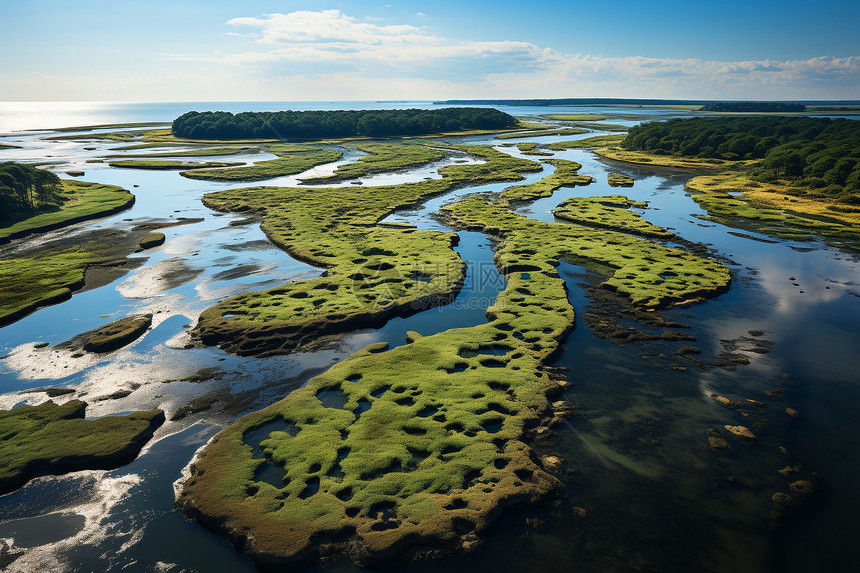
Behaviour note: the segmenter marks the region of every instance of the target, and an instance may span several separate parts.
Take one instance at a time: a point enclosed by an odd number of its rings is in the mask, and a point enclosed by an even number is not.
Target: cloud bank
[[[215,57],[172,55],[166,59],[193,60],[207,59],[253,77],[270,88],[287,85],[329,99],[328,89],[351,90],[357,98],[512,97],[574,97],[578,96],[777,99],[854,98],[860,90],[860,56],[839,58],[822,56],[803,60],[712,61],[699,59],[650,58],[642,56],[610,57],[588,54],[570,54],[522,41],[466,41],[443,37],[414,25],[382,23],[374,19],[357,19],[338,10],[305,11],[236,18],[227,22],[230,34],[245,37],[249,49]]]

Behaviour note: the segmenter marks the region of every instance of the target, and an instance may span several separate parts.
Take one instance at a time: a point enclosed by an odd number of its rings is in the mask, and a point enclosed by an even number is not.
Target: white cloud
[[[842,58],[821,57],[804,60],[756,60],[727,62],[692,59],[651,58],[643,56],[613,57],[585,54],[567,54],[521,41],[466,41],[447,38],[408,24],[387,24],[351,17],[338,10],[302,11],[231,19],[228,25],[257,31],[256,48],[211,60],[244,67],[256,65],[263,76],[308,78],[349,72],[363,74],[366,80],[393,78],[449,87],[451,82],[459,83],[468,93],[481,86],[485,97],[553,97],[576,96],[746,98],[828,97],[852,97],[860,85],[860,58],[854,56]],[[393,97],[406,97],[404,85],[394,94],[378,94]]]
[[[87,100],[213,100],[301,100],[398,99],[602,97],[704,99],[855,99],[860,91],[860,55],[789,60],[719,61],[681,58],[619,57],[567,53],[526,41],[477,41],[448,38],[428,28],[373,18],[355,18],[338,10],[304,11],[281,14],[269,14],[231,19],[217,44],[223,53],[165,53],[155,56],[152,68],[105,75],[76,73],[73,80],[8,74],[0,82],[8,99],[37,99],[45,96]]]

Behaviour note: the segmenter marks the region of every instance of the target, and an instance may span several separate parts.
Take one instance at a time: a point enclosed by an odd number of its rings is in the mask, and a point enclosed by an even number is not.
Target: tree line
[[[508,114],[491,108],[444,108],[431,110],[412,109],[390,110],[245,112],[234,114],[227,112],[187,112],[173,121],[172,132],[174,136],[183,138],[228,140],[264,138],[295,139],[306,139],[361,136],[380,137],[404,135],[418,135],[476,129],[505,129],[515,127],[519,121]]]
[[[699,111],[720,112],[801,112],[806,111],[806,106],[800,103],[778,102],[718,102],[705,105]]]
[[[56,174],[27,165],[13,162],[2,162],[0,166],[0,220],[5,220],[13,218],[22,212],[35,209],[56,200],[56,192],[60,189],[61,181]]]
[[[796,117],[735,117],[731,118],[695,118],[648,122],[631,128],[621,146],[625,149],[682,156],[733,160],[750,159],[762,159],[750,174],[753,179],[763,182],[788,181],[793,185],[805,187],[815,194],[854,204],[860,204],[860,120]]]

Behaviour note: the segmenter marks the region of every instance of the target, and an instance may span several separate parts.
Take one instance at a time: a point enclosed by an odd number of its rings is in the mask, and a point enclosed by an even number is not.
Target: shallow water
[[[659,341],[617,345],[596,339],[583,320],[590,304],[584,289],[600,280],[575,264],[560,265],[578,321],[557,361],[573,384],[564,397],[577,405],[578,415],[556,429],[554,438],[535,443],[536,451],[560,456],[568,475],[558,504],[533,510],[505,518],[483,545],[469,554],[401,567],[411,571],[572,568],[594,571],[632,569],[729,571],[847,569],[851,555],[843,548],[860,534],[852,508],[860,506],[854,479],[860,464],[854,409],[858,401],[860,281],[856,258],[818,243],[765,243],[729,234],[730,228],[695,218],[704,213],[682,192],[687,175],[602,161],[588,151],[568,150],[554,156],[577,161],[597,180],[589,186],[566,188],[517,210],[523,215],[552,222],[551,209],[568,197],[618,193],[651,203],[641,213],[649,222],[674,229],[680,237],[707,245],[733,269],[733,288],[717,299],[663,314],[688,325],[703,362],[714,361],[727,341],[760,329],[771,344],[768,354],[746,353],[751,363],[736,370],[700,369],[673,357],[681,343]],[[144,265],[110,284],[39,311],[0,330],[0,407],[45,400],[43,393],[21,393],[39,387],[74,386],[90,402],[89,417],[160,406],[170,414],[193,399],[213,392],[230,396],[206,411],[167,423],[135,462],[112,472],[86,472],[38,479],[0,500],[0,544],[28,549],[9,570],[254,571],[253,566],[221,539],[172,511],[173,483],[201,445],[239,414],[269,404],[348,354],[372,342],[404,344],[407,330],[428,334],[485,322],[484,312],[505,284],[492,262],[492,243],[482,233],[460,232],[456,251],[467,264],[466,282],[455,303],[392,320],[381,328],[351,333],[329,350],[262,359],[233,357],[215,348],[183,348],[198,313],[222,297],[317,276],[320,270],[294,260],[266,241],[257,223],[207,209],[199,201],[204,192],[249,185],[194,181],[169,172],[112,169],[85,162],[120,144],[44,141],[45,134],[17,133],[2,139],[25,148],[0,151],[0,159],[64,161],[56,170],[86,169],[85,180],[123,185],[138,196],[133,208],[113,216],[49,234],[59,238],[91,229],[129,226],[154,218],[202,217],[204,221],[163,229],[168,239],[162,247],[136,256],[147,258]],[[737,416],[710,400],[711,392],[763,401],[774,413],[790,405],[802,414],[790,424],[777,423],[754,447],[732,443],[732,455],[715,455],[707,447],[705,429],[736,422]],[[808,467],[821,473],[826,493],[811,510],[776,532],[768,515],[771,495],[785,484],[776,472],[786,464],[775,446],[782,445]],[[34,342],[56,343],[120,317],[153,311],[155,328],[129,347],[103,358],[75,358],[51,348],[34,349]],[[59,127],[64,112],[78,124],[171,118],[181,113],[167,104],[156,108],[59,110],[48,125],[32,123],[33,116],[0,112],[0,130],[18,121],[25,127]],[[457,190],[386,218],[428,229],[451,231],[432,216],[443,205],[475,192],[501,192],[509,183]],[[364,184],[388,184],[433,177],[448,160],[400,173],[365,177]],[[355,153],[305,174],[258,183],[294,185],[303,177],[324,175],[361,154]],[[472,135],[470,143],[490,143],[515,156],[518,141],[553,142],[571,137],[495,141]],[[594,108],[505,108],[522,115],[595,112]],[[605,177],[614,170],[635,178],[634,188],[610,188]],[[764,397],[777,381],[786,387],[782,400]],[[119,389],[133,390],[125,399],[94,401]],[[338,562],[325,571],[357,571],[350,563]],[[527,175],[523,183],[534,182],[552,171]],[[25,239],[2,248],[5,253],[33,240]],[[644,110],[612,108],[611,112],[633,114]],[[670,360],[643,359],[663,352]]]

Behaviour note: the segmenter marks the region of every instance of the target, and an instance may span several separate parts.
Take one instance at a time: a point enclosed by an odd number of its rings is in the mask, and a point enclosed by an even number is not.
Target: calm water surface
[[[643,356],[675,356],[679,342],[641,342],[621,346],[597,339],[582,320],[591,306],[585,292],[600,279],[568,262],[560,266],[578,321],[558,360],[573,385],[565,396],[580,412],[534,448],[562,458],[567,480],[556,504],[504,518],[482,546],[469,554],[408,565],[398,570],[422,572],[477,570],[671,570],[756,571],[847,570],[853,559],[848,547],[860,534],[854,510],[860,503],[854,479],[860,469],[860,436],[855,423],[860,365],[860,274],[856,258],[819,243],[763,242],[730,234],[732,229],[696,218],[704,214],[682,191],[688,175],[603,162],[587,151],[570,150],[554,156],[577,161],[597,181],[588,187],[565,188],[518,210],[525,216],[552,222],[551,210],[566,197],[619,193],[650,203],[640,214],[654,224],[672,228],[683,238],[708,245],[733,271],[732,290],[709,302],[665,312],[665,318],[688,324],[703,362],[713,362],[728,342],[760,329],[771,350],[767,354],[747,353],[751,363],[732,372]],[[50,237],[67,237],[95,228],[128,227],[152,219],[203,218],[198,222],[166,228],[166,245],[144,256],[144,264],[108,285],[77,295],[0,330],[0,408],[41,401],[45,394],[25,391],[46,386],[71,386],[88,402],[91,417],[160,406],[170,414],[192,399],[210,393],[228,397],[209,411],[166,423],[138,460],[118,470],[42,478],[0,499],[0,547],[25,550],[9,571],[255,571],[254,567],[223,540],[172,511],[174,482],[207,439],[242,413],[269,404],[364,345],[382,340],[400,346],[408,329],[426,334],[479,323],[505,282],[492,263],[492,242],[481,233],[461,232],[457,251],[468,265],[466,283],[455,304],[392,320],[381,328],[352,333],[331,349],[263,359],[234,357],[215,349],[184,349],[188,330],[201,311],[225,296],[319,276],[320,270],[295,260],[269,244],[255,222],[209,210],[199,202],[204,193],[245,184],[197,182],[170,172],[121,170],[90,162],[118,144],[44,140],[50,134],[16,131],[113,122],[166,121],[190,109],[258,110],[430,107],[430,103],[195,103],[173,104],[0,105],[0,141],[23,147],[0,151],[0,160],[56,161],[55,170],[84,169],[86,180],[122,185],[136,193],[135,207],[114,216],[50,233]],[[57,343],[120,317],[153,311],[155,328],[134,344],[105,358],[76,358],[50,348],[35,349],[35,342]],[[739,422],[736,414],[713,403],[710,393],[761,401],[774,421],[755,446],[735,445],[730,455],[716,455],[707,448],[706,429]],[[823,492],[806,512],[778,527],[769,514],[772,494],[786,487],[778,472],[787,462],[778,445],[822,477]],[[501,192],[508,183],[454,191],[387,219],[450,232],[431,216],[443,205],[474,192]],[[553,113],[672,114],[668,110],[555,108],[504,108],[524,116]],[[447,161],[406,172],[365,178],[364,184],[388,184],[434,177]],[[265,184],[296,185],[299,178],[324,175],[361,154],[350,152],[339,162]],[[627,172],[637,181],[632,189],[611,189],[605,181],[609,171]],[[468,142],[490,144],[517,156],[516,141],[471,137]],[[134,389],[126,399],[95,401],[119,389]],[[351,563],[337,562],[325,571],[358,571]],[[777,383],[786,388],[781,400],[765,396]],[[787,406],[802,413],[795,421],[779,415]],[[3,255],[32,242],[26,239],[0,249]],[[181,381],[203,370],[211,375],[202,381]],[[531,183],[552,171],[548,170],[525,177]],[[552,142],[571,138],[549,137],[528,141]],[[241,159],[251,161],[272,157],[262,154]]]

